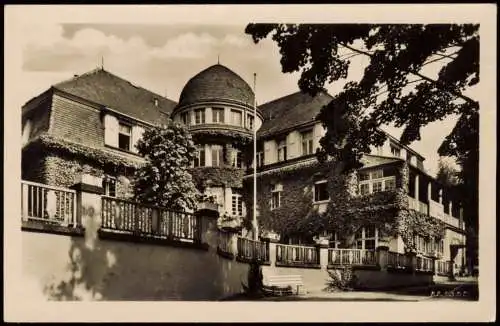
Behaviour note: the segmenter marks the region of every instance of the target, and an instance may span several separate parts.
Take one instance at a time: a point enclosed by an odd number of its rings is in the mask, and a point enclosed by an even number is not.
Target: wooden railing
[[[269,248],[268,243],[249,239],[247,238],[238,237],[237,242],[237,247],[238,257],[242,258],[246,260],[265,262],[269,262]]]
[[[416,270],[421,271],[430,272],[434,272],[434,263],[433,259],[426,257],[417,257],[416,262]]]
[[[405,269],[411,266],[411,264],[410,257],[404,254],[389,251],[388,254],[388,261],[387,266],[390,267],[398,269]]]
[[[21,181],[21,217],[23,221],[34,220],[40,221],[44,223],[56,224],[66,226],[76,226],[76,192],[70,189],[52,186],[26,181]]]
[[[319,265],[319,258],[317,248],[313,247],[309,247],[296,245],[292,245],[276,244],[276,263],[296,265],[298,264],[303,265]]]
[[[375,252],[374,250],[356,249],[328,249],[328,265],[376,265],[377,263]]]
[[[200,228],[201,226],[199,221],[194,214],[166,209],[154,206],[149,206],[126,200],[103,196],[102,199],[102,222],[101,229],[124,233],[136,234],[145,237],[161,238],[193,242],[199,242],[201,239]]]

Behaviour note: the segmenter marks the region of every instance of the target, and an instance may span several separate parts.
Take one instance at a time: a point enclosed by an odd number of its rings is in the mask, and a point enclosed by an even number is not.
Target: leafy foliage
[[[231,167],[199,167],[190,169],[190,173],[191,173],[198,189],[201,191],[208,186],[224,186],[236,188],[240,188],[242,185],[242,180],[244,173],[242,169]]]
[[[142,164],[142,159],[138,157],[135,161],[130,157],[126,157],[122,155],[115,154],[110,151],[94,148],[68,141],[45,134],[34,139],[23,147],[23,152],[40,151],[47,151],[55,154],[68,155],[75,158],[83,159],[86,161],[94,163],[104,167],[130,169],[134,169],[138,167]]]
[[[465,220],[477,230],[478,196],[479,102],[465,95],[464,91],[479,82],[479,24],[409,24],[405,25],[377,24],[302,24],[298,25],[284,24],[248,24],[245,31],[257,43],[270,35],[280,49],[282,72],[287,73],[302,72],[298,85],[300,89],[313,95],[324,88],[325,84],[346,78],[353,57],[362,55],[370,59],[360,80],[347,83],[342,91],[334,96],[333,100],[323,108],[318,116],[328,131],[320,142],[323,149],[320,156],[324,158],[326,154],[346,162],[343,172],[350,173],[358,167],[361,154],[368,152],[369,145],[380,145],[384,137],[378,130],[381,125],[394,124],[396,128],[404,127],[400,141],[405,145],[421,138],[420,130],[430,122],[442,120],[452,115],[459,115],[456,126],[444,141],[438,151],[440,155],[454,157],[462,168],[460,176],[463,183],[459,193],[463,195]],[[441,67],[436,77],[430,77],[423,72],[428,64],[439,64]]]
[[[137,145],[139,153],[147,159],[147,163],[136,171],[134,183],[134,195],[137,200],[144,203],[152,204],[169,207],[176,209],[195,208],[198,193],[189,170],[190,164],[194,157],[196,148],[189,133],[185,127],[170,120],[167,125],[146,130]]]
[[[459,182],[459,172],[454,166],[453,167],[449,161],[444,160],[441,157],[438,163],[438,171],[436,179],[442,183],[444,185],[450,188],[457,185]]]
[[[339,291],[351,291],[355,289],[357,285],[358,281],[356,276],[353,271],[353,265],[345,265],[341,267],[340,271],[334,270],[327,270],[330,278],[327,283],[327,287],[323,290],[332,292]]]

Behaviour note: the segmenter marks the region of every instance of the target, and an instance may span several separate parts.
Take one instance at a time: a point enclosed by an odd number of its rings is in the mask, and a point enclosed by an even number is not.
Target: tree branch
[[[471,98],[453,90],[446,89],[435,80],[420,73],[416,71],[411,71],[409,72],[427,81],[434,84],[437,87],[442,90],[450,93],[464,100],[473,104],[477,104],[477,101],[476,101]],[[349,45],[342,43],[340,43],[340,45],[350,50],[370,57],[372,59],[373,55],[369,53],[355,48]]]

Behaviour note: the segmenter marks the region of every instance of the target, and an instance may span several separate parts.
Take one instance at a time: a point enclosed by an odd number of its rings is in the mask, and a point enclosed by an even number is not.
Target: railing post
[[[269,258],[269,263],[271,267],[276,266],[277,254],[277,243],[279,242],[279,238],[274,236],[263,236],[262,238],[264,242],[266,242],[268,246]]]
[[[21,194],[22,204],[21,202],[22,208],[22,221],[27,221],[28,219],[28,190],[29,186],[26,184],[21,183]]]
[[[317,254],[318,258],[318,262],[322,270],[327,270],[328,264],[328,247],[329,247],[328,243],[317,243],[316,246]]]

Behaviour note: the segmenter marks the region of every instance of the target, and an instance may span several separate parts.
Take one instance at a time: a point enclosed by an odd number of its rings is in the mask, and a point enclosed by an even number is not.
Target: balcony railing
[[[460,229],[465,229],[464,223],[459,221],[459,219],[444,212],[444,205],[430,199],[429,205],[423,202],[418,201],[414,198],[408,196],[408,204],[409,208],[417,211],[424,214],[429,215],[442,221],[452,226],[456,227]]]
[[[139,204],[131,201],[102,196],[102,222],[101,229],[122,233],[137,234],[144,237],[161,238],[192,242],[197,242],[201,239],[200,232],[200,222],[193,214],[184,212],[174,211],[158,207]]]
[[[319,258],[317,250],[315,247],[310,247],[295,245],[276,244],[276,262],[278,263],[290,265],[319,265]]]
[[[45,185],[26,181],[21,181],[21,211],[23,221],[36,220],[45,223],[67,226],[71,225],[76,227],[76,192],[70,189]]]
[[[237,242],[237,247],[238,257],[246,260],[264,262],[269,262],[269,250],[268,243],[249,239],[247,238],[238,237]]]
[[[377,263],[375,252],[374,250],[358,249],[328,249],[328,265],[376,265]]]
[[[396,269],[406,269],[411,266],[411,264],[410,257],[404,254],[389,251],[388,254],[388,259],[387,266]]]

